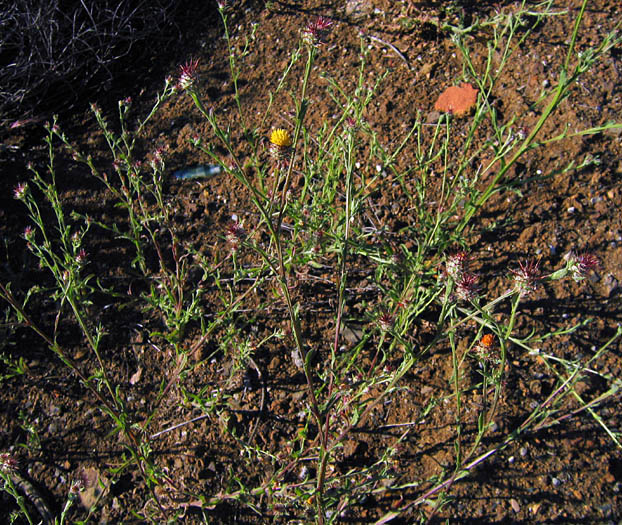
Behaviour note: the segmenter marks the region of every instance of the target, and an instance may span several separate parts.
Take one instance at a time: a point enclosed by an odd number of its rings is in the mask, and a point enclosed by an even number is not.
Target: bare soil
[[[602,133],[565,139],[530,153],[513,173],[517,190],[497,194],[479,213],[466,241],[490,298],[508,288],[508,271],[527,257],[537,257],[545,272],[560,268],[568,250],[593,252],[602,262],[595,275],[581,284],[565,281],[542,287],[524,303],[519,332],[546,331],[592,320],[574,333],[542,342],[542,350],[566,360],[589,356],[614,334],[622,318],[619,283],[622,279],[622,220],[621,216],[622,134]],[[359,64],[359,33],[363,31],[369,51],[366,73],[371,83],[390,70],[365,118],[387,146],[400,142],[419,110],[434,123],[434,104],[441,91],[463,79],[461,58],[447,34],[438,31],[434,22],[442,12],[440,2],[345,1],[273,2],[268,10],[261,3],[237,2],[230,15],[235,46],[240,50],[255,23],[257,34],[243,63],[242,100],[249,116],[262,112],[304,25],[315,15],[329,16],[336,23],[317,61],[310,95],[309,128],[332,118],[333,108],[320,72],[338,79],[346,91],[354,87]],[[567,524],[618,523],[622,518],[622,458],[611,438],[587,411],[581,411],[544,430],[526,433],[448,489],[449,502],[429,518],[431,523],[550,523]],[[122,444],[108,434],[112,426],[78,382],[33,333],[20,326],[7,340],[5,354],[26,359],[28,373],[3,381],[0,393],[0,450],[12,450],[26,475],[56,512],[65,500],[70,480],[89,468],[102,472],[121,463]],[[378,409],[345,443],[338,468],[372,464],[403,430],[402,423],[418,421],[401,445],[393,470],[394,485],[421,484],[366,498],[342,517],[344,523],[368,523],[422,495],[432,484],[425,480],[451,472],[454,457],[455,409],[452,399],[450,346],[441,344],[402,380],[403,391]],[[242,378],[227,386],[233,399],[228,425],[277,456],[291,449],[298,433],[299,414],[306,404],[304,377],[293,365],[288,340],[262,345],[254,357],[263,376],[263,384]],[[155,457],[183,487],[209,496],[226,488],[232,471],[252,486],[259,486],[273,468],[269,462],[242,462],[238,444],[216,419],[206,418],[152,439]],[[129,408],[139,422],[170,369],[170,357],[150,335],[159,325],[129,304],[122,310],[97,297],[94,312],[107,331],[104,354],[113,375],[125,389]],[[542,112],[537,100],[544,86],[555,83],[580,1],[562,0],[555,8],[564,13],[543,22],[512,58],[494,95],[501,119],[517,114],[517,124],[529,130]],[[252,225],[256,220],[248,195],[236,181],[217,176],[205,181],[170,181],[167,190],[181,240],[213,258],[228,250],[223,236],[233,214]],[[13,185],[26,177],[25,163],[30,160],[43,167],[45,150],[38,142],[41,131],[27,127],[3,131],[4,148],[0,162],[3,174],[0,213],[3,242],[2,278],[19,291],[45,281],[20,237],[27,222],[23,206],[12,198]],[[176,64],[200,56],[201,91],[209,106],[225,119],[236,111],[222,31],[215,16],[189,22],[188,29],[196,34],[196,45],[159,56],[157,79],[128,88],[137,113],[145,115],[166,74],[177,75]],[[622,115],[621,49],[615,49],[581,80],[542,132],[542,136],[600,125]],[[518,426],[558,385],[555,377],[537,357],[512,346],[496,428],[481,447],[485,451]],[[145,147],[164,146],[169,171],[207,162],[187,141],[208,129],[186,96],[180,95],[158,113],[145,138]],[[311,278],[300,274],[296,292],[307,314],[303,320],[306,337],[320,349],[319,367],[334,335],[334,279],[330,269]],[[122,220],[109,195],[85,171],[61,156],[58,182],[66,207],[108,221]],[[89,270],[118,291],[139,293],[141,283],[129,267],[131,248],[102,231],[89,240]],[[384,227],[393,245],[413,245],[406,226],[412,222],[410,205],[397,184],[386,183],[372,198],[370,215]],[[92,523],[139,523],[128,511],[146,502],[147,488],[136,472],[123,475],[100,502]],[[243,506],[222,504],[205,512],[213,523],[288,523],[309,521],[306,514],[281,514],[259,507],[260,515]],[[576,48],[597,43],[619,18],[618,0],[590,1]],[[379,297],[373,285],[373,269],[358,264],[349,275],[348,321],[352,326]],[[252,302],[236,321],[249,340],[260,341],[277,326],[287,327],[286,311],[278,305],[268,311],[252,311]],[[72,139],[95,152],[106,149],[88,111],[59,122]],[[151,428],[154,433],[202,414],[183,401],[182,391],[173,391]],[[230,363],[219,355],[200,364],[186,383],[189,391],[220,384]],[[76,326],[66,320],[61,341],[88,371],[93,365]],[[460,8],[467,20],[517,8],[513,2],[474,2]],[[592,368],[620,379],[622,358],[618,341]],[[619,394],[597,408],[607,428],[620,433]],[[51,329],[55,314],[54,302],[39,300],[32,305],[31,315]],[[291,99],[283,97],[277,120],[259,131],[267,136],[272,127],[291,127]],[[596,377],[576,387],[585,401],[595,399],[609,387]],[[472,38],[474,63],[482,68],[489,33]],[[394,523],[411,523],[434,507],[433,501],[404,512]],[[218,308],[218,291],[205,282],[205,315]],[[103,93],[97,102],[113,121],[117,101]],[[601,160],[585,169],[563,170],[572,159],[579,165],[589,154]],[[434,399],[447,406],[420,420],[423,409]],[[24,421],[35,427],[39,440],[28,448]],[[465,393],[464,405],[475,414],[479,393]],[[463,430],[465,442],[472,439],[477,422],[472,419]],[[202,347],[197,362],[213,353],[215,343]],[[13,500],[2,494],[3,511],[14,509]],[[185,523],[199,523],[198,515],[190,508]],[[70,514],[73,521],[85,515],[79,504]],[[413,153],[406,148],[400,163],[407,166]],[[417,337],[426,338],[426,325],[422,320]],[[468,116],[453,124],[467,130]],[[198,332],[195,327],[187,335],[189,346]],[[129,381],[140,367],[140,380]],[[362,362],[372,361],[372,347]],[[568,404],[566,414],[580,406]]]

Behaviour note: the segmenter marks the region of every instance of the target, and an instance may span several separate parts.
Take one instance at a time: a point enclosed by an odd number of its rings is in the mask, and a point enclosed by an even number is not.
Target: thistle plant
[[[521,262],[512,272],[514,284],[505,295],[485,302],[479,276],[469,270],[470,257],[462,250],[448,259],[445,279],[435,283],[430,274],[420,271],[432,253],[445,253],[463,234],[474,215],[494,193],[504,187],[504,175],[524,154],[534,148],[534,138],[577,77],[560,88],[542,119],[530,133],[520,138],[512,132],[513,119],[502,125],[488,100],[506,61],[529,34],[529,29],[516,39],[517,28],[524,25],[520,14],[487,22],[501,28],[489,53],[505,43],[500,68],[493,74],[489,66],[482,74],[473,68],[464,38],[476,28],[453,28],[455,41],[467,62],[465,73],[477,81],[481,96],[459,160],[448,157],[454,124],[450,116],[441,116],[427,144],[421,116],[396,150],[388,152],[361,117],[377,89],[368,89],[363,80],[365,49],[361,47],[362,64],[358,87],[352,96],[342,90],[337,81],[328,78],[330,94],[338,112],[337,123],[314,131],[306,125],[308,85],[313,82],[312,67],[331,26],[327,19],[314,20],[302,30],[301,44],[307,55],[294,108],[293,132],[275,126],[269,134],[269,161],[262,160],[257,142],[249,141],[248,150],[234,143],[214,112],[205,107],[194,85],[188,91],[195,105],[209,123],[214,137],[233,160],[233,168],[227,168],[208,141],[201,140],[201,149],[244,185],[261,218],[256,227],[267,231],[270,240],[266,246],[247,239],[242,243],[255,254],[278,283],[287,309],[294,347],[292,363],[303,370],[306,379],[308,402],[307,432],[312,429],[316,439],[297,453],[298,460],[317,457],[316,477],[295,485],[299,497],[285,504],[303,507],[313,505],[316,523],[332,522],[375,483],[364,481],[387,475],[388,456],[364,473],[353,470],[342,476],[330,473],[344,439],[359,425],[366,423],[377,405],[397,393],[400,379],[418,364],[431,349],[447,340],[452,350],[457,437],[454,473],[427,494],[444,491],[481,460],[474,457],[496,414],[502,394],[509,345],[514,343],[521,302],[536,290],[539,282],[559,279],[574,269],[579,274],[595,265],[591,258],[584,257],[585,266],[572,257],[566,270],[541,275],[538,261]],[[365,138],[369,164],[375,160],[402,182],[410,172],[399,171],[399,155],[414,137],[419,180],[413,195],[406,191],[417,209],[417,247],[399,266],[406,271],[394,273],[388,245],[376,250],[367,244],[359,220],[372,181],[365,180],[360,154]],[[314,262],[312,254],[301,241],[304,228],[317,227],[323,208],[339,218],[323,226],[332,233],[322,246],[334,255],[334,279],[336,294],[333,337],[328,349],[314,348],[302,336],[300,312],[303,306],[295,301],[290,291],[290,267]],[[380,339],[367,374],[355,362],[371,339],[371,333],[345,352],[341,338],[347,302],[348,267],[358,259],[377,262],[377,285],[387,298],[377,322]],[[480,327],[470,351],[481,366],[483,407],[479,415],[477,436],[467,447],[461,435],[463,406],[461,377],[466,355],[459,356],[457,344],[463,324],[476,322]],[[432,342],[419,349],[406,335],[421,314],[436,304],[441,305]],[[276,502],[288,493],[280,482],[297,461],[291,459],[261,488],[249,490],[252,495],[268,490]],[[427,182],[434,167],[442,173],[439,211],[431,214],[425,209],[430,190]],[[494,157],[475,178],[466,181],[461,174],[488,147],[494,148]],[[477,129],[491,123],[493,137],[481,146],[473,144]],[[303,189],[293,193],[290,179],[297,166],[305,166]],[[496,164],[502,167],[484,190],[479,190],[479,179]],[[510,316],[501,322],[491,314],[503,301],[510,301]],[[254,181],[246,176],[240,156],[249,156],[258,175]],[[544,406],[560,403],[569,391],[562,387]],[[612,34],[595,50],[598,56],[617,40]],[[396,370],[381,371],[395,358],[398,345],[402,348]],[[549,2],[535,15],[538,22],[551,14]],[[287,218],[304,227],[287,232],[282,228]],[[353,388],[345,386],[352,373],[364,379]],[[582,11],[578,17],[568,54],[572,56]],[[319,353],[326,355],[324,366],[318,368],[313,361]],[[375,391],[373,402],[363,402],[363,392]],[[451,219],[461,207],[464,211],[457,223]],[[335,202],[339,190],[343,198],[343,208]],[[317,173],[325,173],[319,185],[313,180]],[[396,451],[403,436],[387,448]],[[242,118],[242,127],[246,131],[251,118]],[[238,498],[243,492],[216,497]],[[520,431],[535,423],[530,417]],[[294,61],[300,56],[300,46],[292,55]],[[250,138],[262,133],[251,129]],[[398,513],[385,516],[386,522]]]
[[[470,246],[478,213],[495,194],[517,187],[508,177],[516,163],[548,143],[573,137],[568,131],[542,139],[544,127],[579,78],[621,39],[615,31],[580,56],[575,48],[587,2],[577,14],[557,85],[543,95],[546,105],[533,129],[517,131],[515,114],[503,120],[491,102],[504,68],[537,24],[556,14],[549,1],[465,25],[444,25],[464,60],[463,80],[477,86],[477,103],[472,114],[442,113],[431,123],[418,111],[409,130],[391,143],[366,120],[371,103],[382,94],[384,75],[371,83],[366,72],[369,42],[361,36],[359,72],[351,91],[338,79],[317,72],[321,54],[326,53],[337,23],[322,16],[306,24],[260,114],[245,111],[242,67],[253,42],[253,35],[236,51],[227,3],[218,2],[227,46],[235,110],[224,116],[202,96],[201,62],[193,57],[178,69],[178,80],[169,79],[144,120],[133,121],[130,100],[120,101],[114,127],[97,106],[92,109],[108,149],[108,165],[80,150],[54,122],[48,126],[49,165],[45,174],[33,168],[30,179],[16,186],[14,196],[25,204],[32,224],[23,233],[29,252],[50,277],[49,290],[58,311],[53,326],[45,328],[27,313],[39,290],[21,291],[0,283],[0,295],[73,373],[111,422],[111,432],[124,436],[125,455],[110,473],[117,478],[126,470],[138,471],[151,497],[135,514],[155,522],[178,519],[191,507],[206,515],[223,502],[248,508],[264,519],[285,520],[296,514],[304,521],[325,524],[352,518],[370,495],[395,499],[393,509],[379,511],[377,523],[387,523],[427,502],[429,520],[440,513],[456,483],[489,458],[514,444],[523,435],[557,424],[578,413],[588,413],[619,447],[619,435],[598,413],[599,404],[615,396],[620,382],[593,367],[622,334],[619,330],[587,359],[567,360],[549,351],[549,342],[582,329],[586,321],[560,327],[530,327],[529,302],[561,279],[572,279],[582,286],[599,261],[590,252],[569,252],[555,271],[545,260],[530,258],[512,261],[502,278],[505,291],[492,295],[487,284],[493,276]],[[166,151],[142,144],[153,116],[177,95],[188,97],[208,131],[189,140],[193,146],[243,189],[249,217],[230,216],[218,235],[223,249],[206,255],[183,241],[174,222],[175,199],[166,194]],[[121,294],[89,274],[95,253],[89,242],[95,230],[106,231],[132,249],[132,279],[140,280],[140,293],[122,300],[137,306],[149,325],[150,345],[166,356],[157,389],[141,412],[131,409],[119,378],[110,371],[104,346],[106,327],[93,316],[95,292],[117,299]],[[207,487],[176,478],[153,452],[159,437],[203,420],[240,452],[220,483]],[[58,145],[95,179],[126,215],[119,223],[64,211],[55,176],[55,153]],[[539,357],[556,384],[526,415],[522,422],[499,437],[493,432],[508,395],[508,372],[519,351],[524,358]],[[452,427],[448,458],[429,479],[406,479],[399,473],[404,449],[417,443],[417,426],[432,416]],[[447,388],[407,421],[399,421],[395,407],[409,395],[411,383],[436,353],[448,358]],[[287,357],[287,384],[303,383],[304,397],[292,400],[292,413],[283,414],[271,398],[268,353]],[[375,193],[398,191],[412,221],[393,233],[375,213]],[[58,337],[67,314],[78,323],[95,370],[89,374],[60,344]],[[317,121],[309,117],[314,89],[325,89],[334,118]],[[359,462],[350,449],[363,430],[377,431],[376,449]],[[493,31],[481,69],[472,61],[471,36],[479,31]],[[609,389],[588,401],[575,386],[588,375],[604,380]],[[317,309],[309,281],[325,286],[331,299]],[[169,403],[184,417],[155,429]],[[265,438],[265,421],[281,425],[282,443]],[[260,314],[268,318],[265,336],[254,335],[252,328]],[[613,123],[572,133],[590,134],[621,125]],[[244,395],[254,400],[253,411],[239,409]],[[209,381],[201,381],[200,367],[216,369]],[[322,334],[309,318],[323,316]],[[194,357],[205,346],[208,356]],[[54,216],[53,228],[44,216]]]

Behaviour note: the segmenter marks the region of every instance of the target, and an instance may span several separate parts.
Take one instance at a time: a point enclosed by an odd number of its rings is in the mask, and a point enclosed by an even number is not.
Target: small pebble
[[[519,451],[520,456],[522,457],[526,457],[528,455],[528,451],[526,447],[521,447]]]
[[[557,478],[556,477],[552,477],[551,482],[554,487],[557,487],[561,485],[561,481]]]

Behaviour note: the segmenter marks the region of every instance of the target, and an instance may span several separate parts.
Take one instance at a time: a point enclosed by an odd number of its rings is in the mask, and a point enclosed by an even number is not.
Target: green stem
[[[506,164],[501,167],[486,189],[480,196],[475,203],[470,205],[463,218],[456,228],[456,233],[459,234],[463,232],[473,216],[490,197],[510,169],[516,162],[529,148],[534,139],[551,115],[557,108],[576,78],[576,74],[567,79],[568,69],[580,25],[588,0],[584,0],[580,12],[576,19],[571,41],[564,64],[560,72],[558,85],[552,100],[546,108],[534,127],[515,153]]]

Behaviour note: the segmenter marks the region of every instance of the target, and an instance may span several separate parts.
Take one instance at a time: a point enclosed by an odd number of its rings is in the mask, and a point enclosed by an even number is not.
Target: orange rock
[[[474,88],[468,83],[463,83],[459,86],[452,86],[446,89],[438,98],[434,106],[435,110],[443,112],[449,112],[459,116],[466,115],[475,104],[477,99],[478,90]]]

